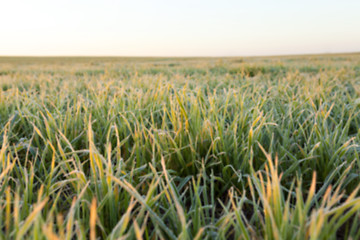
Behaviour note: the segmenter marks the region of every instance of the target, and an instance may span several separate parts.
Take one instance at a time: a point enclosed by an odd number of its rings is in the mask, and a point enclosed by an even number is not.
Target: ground
[[[0,57],[0,145],[0,238],[27,239],[120,239],[313,239],[360,239],[360,196],[359,192],[360,146],[360,54],[340,54],[334,55],[285,56],[242,58],[145,58],[73,57],[40,58]]]

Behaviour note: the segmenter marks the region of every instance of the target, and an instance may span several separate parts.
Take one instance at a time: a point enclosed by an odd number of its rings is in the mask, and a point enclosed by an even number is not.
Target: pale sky
[[[360,0],[257,0],[248,1],[222,0],[215,1],[189,0],[174,1],[168,0],[145,1],[133,0],[122,1],[98,0],[64,0],[60,1],[50,0],[0,0],[0,56],[9,55],[62,56],[60,55],[94,56],[241,56],[347,52],[360,51]]]

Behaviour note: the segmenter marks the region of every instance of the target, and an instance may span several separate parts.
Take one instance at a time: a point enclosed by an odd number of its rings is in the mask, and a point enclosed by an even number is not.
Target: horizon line
[[[203,55],[184,56],[174,55],[158,55],[160,56],[146,55],[143,56],[139,55],[0,55],[0,58],[58,58],[241,58],[264,57],[276,57],[299,56],[305,56],[328,55],[345,55],[360,54],[360,50],[358,51],[331,52],[307,53],[301,53],[279,54],[263,54],[256,55],[258,54],[248,55]]]

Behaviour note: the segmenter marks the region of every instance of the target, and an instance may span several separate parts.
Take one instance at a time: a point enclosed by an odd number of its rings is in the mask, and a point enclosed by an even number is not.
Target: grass
[[[257,58],[166,58],[0,58],[0,239],[260,239],[360,239],[360,157],[360,54],[300,56]]]

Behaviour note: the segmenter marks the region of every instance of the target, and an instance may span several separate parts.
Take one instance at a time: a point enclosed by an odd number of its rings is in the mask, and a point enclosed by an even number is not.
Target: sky
[[[236,0],[183,0],[179,1],[167,0],[142,1],[138,0],[115,1],[105,0],[64,0],[60,1],[50,0],[0,0],[0,56],[140,56],[247,56],[349,52],[360,52],[360,0],[354,0],[254,0],[250,1]]]

